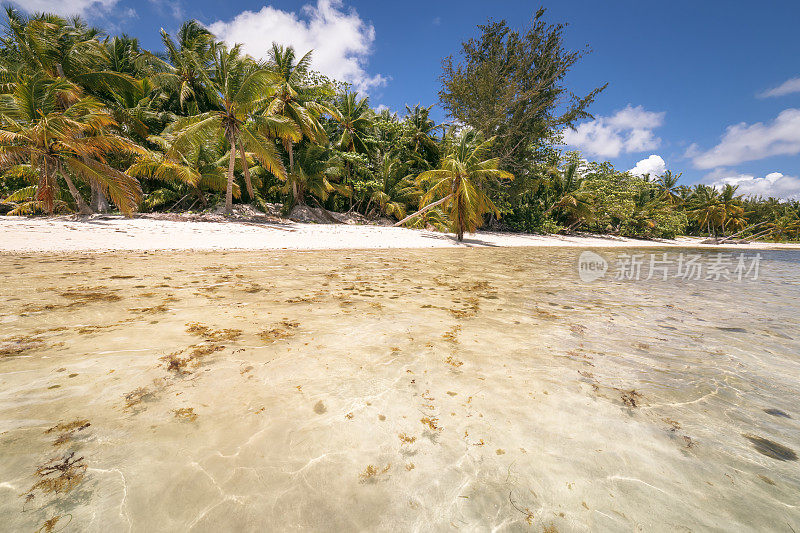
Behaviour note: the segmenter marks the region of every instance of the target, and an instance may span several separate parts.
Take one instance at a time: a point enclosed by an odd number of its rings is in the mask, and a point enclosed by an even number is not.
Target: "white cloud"
[[[704,178],[703,182],[717,187],[721,187],[727,184],[738,185],[737,193],[747,196],[759,196],[792,199],[800,199],[800,178],[793,176],[787,176],[779,172],[770,173],[763,177],[756,177],[752,175],[743,174],[733,175],[724,169],[717,169]]]
[[[22,9],[29,13],[42,12],[52,13],[63,16],[95,14],[98,12],[106,12],[116,4],[119,0],[11,0]]]
[[[758,95],[760,98],[779,97],[794,93],[800,92],[800,77],[796,77],[788,80],[778,86],[763,92]]]
[[[385,85],[387,79],[379,74],[371,76],[364,69],[375,39],[374,27],[361,19],[354,9],[345,10],[341,0],[318,0],[316,6],[308,4],[303,7],[300,13],[283,11],[267,5],[257,12],[249,11],[242,12],[229,21],[217,21],[207,26],[216,36],[230,43],[242,43],[244,52],[265,60],[273,42],[294,47],[299,55],[314,49],[312,64],[313,68],[335,79],[352,83],[357,90],[366,91],[373,87]]]
[[[738,164],[747,161],[757,160],[776,155],[794,155],[800,153],[800,109],[786,109],[780,113],[772,123],[766,124],[760,122],[750,125],[742,123],[728,127],[719,144],[709,150],[704,152],[695,145],[691,145],[685,155],[692,159],[695,166],[701,169],[707,169]]]
[[[629,172],[633,175],[640,176],[644,176],[645,174],[649,174],[651,178],[663,175],[666,170],[666,163],[660,155],[653,154],[647,158],[639,161]]]
[[[652,130],[662,125],[664,120],[665,112],[653,112],[647,111],[641,106],[629,106],[608,117],[599,116],[593,121],[580,124],[575,130],[568,129],[563,132],[564,143],[591,155],[610,158],[616,157],[623,153],[635,153],[657,148],[662,141],[654,135]]]

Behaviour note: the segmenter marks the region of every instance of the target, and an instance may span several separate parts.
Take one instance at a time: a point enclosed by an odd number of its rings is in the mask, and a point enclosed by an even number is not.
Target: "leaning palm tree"
[[[417,177],[417,185],[426,191],[421,200],[421,204],[428,204],[418,212],[400,221],[397,225],[404,223],[410,218],[439,205],[449,218],[451,229],[456,234],[458,241],[463,241],[464,232],[474,232],[483,222],[483,215],[490,212],[499,217],[499,211],[489,198],[483,188],[490,180],[513,179],[513,175],[498,168],[499,159],[486,159],[493,139],[480,143],[474,130],[469,130],[460,137],[446,157],[441,161],[439,169],[424,172]]]
[[[282,180],[286,180],[286,170],[273,138],[299,140],[301,133],[299,129],[291,120],[281,116],[255,113],[262,107],[276,77],[251,58],[241,55],[239,45],[229,49],[222,43],[213,46],[213,66],[210,74],[203,72],[204,83],[209,88],[208,94],[214,98],[214,110],[180,120],[173,126],[176,136],[167,156],[175,161],[180,160],[181,153],[192,149],[214,137],[224,137],[229,146],[229,162],[227,178],[225,213],[231,214],[234,179],[234,170],[238,151],[241,158],[248,194],[252,200],[255,196],[249,174],[248,153],[252,155],[264,168]]]
[[[25,174],[35,179],[36,192],[34,197],[35,207],[52,214],[60,197],[59,178],[63,179],[81,214],[91,213],[72,178],[76,178],[98,188],[112,199],[122,212],[128,214],[134,211],[141,197],[141,187],[136,179],[111,167],[107,162],[110,155],[142,153],[143,149],[124,137],[112,132],[117,124],[101,103],[92,97],[83,97],[77,86],[63,78],[50,78],[41,72],[32,76],[22,75],[16,79],[14,92],[0,95],[0,166],[13,173],[25,168],[29,170]]]

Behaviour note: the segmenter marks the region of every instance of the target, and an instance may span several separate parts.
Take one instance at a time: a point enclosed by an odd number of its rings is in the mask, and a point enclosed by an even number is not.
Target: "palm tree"
[[[316,101],[319,95],[319,88],[309,86],[306,82],[312,55],[312,50],[296,61],[295,48],[281,46],[274,43],[270,53],[272,69],[276,72],[277,76],[273,88],[273,99],[267,110],[267,114],[283,116],[292,120],[300,130],[305,138],[316,144],[325,145],[328,140],[324,129],[317,118],[324,113],[331,115],[334,114],[328,107]],[[289,171],[293,171],[293,141],[285,138],[284,145],[289,156]]]
[[[744,209],[741,204],[742,195],[735,195],[739,185],[734,186],[730,184],[726,184],[723,188],[719,197],[719,201],[722,217],[722,229],[723,235],[730,225],[735,229],[744,227],[747,221],[744,215]]]
[[[225,192],[227,179],[224,164],[220,159],[225,159],[226,145],[221,138],[211,139],[189,151],[182,152],[178,161],[167,158],[166,153],[170,151],[174,138],[166,134],[162,136],[152,136],[147,140],[159,146],[160,150],[149,151],[141,156],[128,168],[127,173],[142,180],[155,181],[165,184],[166,186],[151,192],[145,199],[145,206],[152,209],[169,201],[179,203],[184,199],[191,196],[196,198],[189,208],[198,202],[205,207],[207,203],[204,191]],[[238,199],[241,195],[238,185],[234,183],[233,196]]]
[[[705,226],[710,237],[713,229],[715,234],[717,225],[721,224],[724,215],[720,205],[719,192],[716,188],[701,184],[697,184],[690,201],[690,208],[689,213],[695,220],[701,228]]]
[[[439,153],[439,146],[434,134],[442,126],[437,126],[433,120],[429,118],[430,111],[433,106],[423,107],[415,104],[414,109],[406,105],[406,110],[407,114],[403,121],[405,129],[405,136],[409,139],[412,146],[412,151],[419,155],[426,160],[433,160],[438,159]]]
[[[681,199],[680,192],[677,183],[683,173],[675,174],[668,170],[663,175],[658,177],[655,183],[667,202],[673,205],[680,204],[682,200]]]
[[[74,177],[97,187],[111,198],[121,211],[128,214],[134,211],[141,197],[141,187],[136,179],[111,167],[107,161],[109,155],[142,153],[143,149],[124,137],[110,132],[118,125],[99,101],[92,97],[81,97],[78,87],[63,78],[52,79],[41,73],[30,76],[20,75],[11,94],[0,94],[0,166],[15,172],[15,167],[29,167],[27,175],[35,177],[35,205],[52,215],[59,192],[58,178],[64,180],[80,212],[86,214],[92,213],[73,181]]]
[[[241,157],[247,191],[252,200],[255,196],[250,178],[246,154],[250,153],[267,170],[282,180],[286,180],[286,171],[282,160],[273,140],[273,138],[299,140],[301,132],[291,120],[280,116],[254,113],[263,107],[275,78],[273,73],[265,69],[251,58],[241,56],[239,46],[228,49],[222,44],[215,44],[213,48],[213,63],[210,75],[203,73],[204,83],[208,88],[208,95],[213,98],[213,110],[178,121],[173,128],[177,133],[175,140],[167,154],[170,159],[178,161],[182,152],[203,143],[214,136],[222,136],[229,144],[229,161],[227,179],[225,213],[231,214],[235,164],[238,150]]]
[[[340,151],[368,154],[374,142],[371,133],[374,123],[374,113],[371,109],[367,98],[358,99],[357,94],[348,91],[336,99],[333,110],[333,118],[338,122],[341,131],[335,143]]]
[[[174,111],[195,114],[210,110],[214,95],[207,94],[207,88],[204,84],[205,79],[204,72],[211,62],[215,44],[213,35],[196,20],[190,20],[183,23],[177,34],[177,44],[162,28],[161,33],[162,41],[167,51],[165,60],[160,60],[151,54],[150,57],[158,63],[159,71],[152,76],[156,86],[160,87],[165,98],[176,104]]]
[[[546,172],[545,184],[553,199],[545,214],[555,211],[574,219],[588,218],[591,211],[591,205],[581,190],[582,176],[579,170],[580,161],[571,161],[562,166],[556,166],[549,168]]]
[[[486,159],[493,139],[480,143],[475,132],[470,130],[460,136],[440,164],[440,168],[424,172],[417,177],[417,184],[426,191],[421,200],[421,204],[428,204],[416,213],[399,222],[399,224],[420,213],[439,205],[448,216],[452,231],[456,234],[458,241],[463,241],[464,232],[474,232],[483,222],[483,215],[490,212],[499,217],[499,211],[489,198],[483,188],[490,180],[513,179],[513,175],[498,168],[499,159]]]
[[[293,172],[289,172],[286,183],[280,191],[291,196],[291,207],[298,205],[305,205],[306,194],[310,194],[325,203],[331,193],[337,192],[346,196],[350,190],[335,182],[340,178],[336,165],[331,165],[329,150],[318,145],[308,144],[298,151]]]

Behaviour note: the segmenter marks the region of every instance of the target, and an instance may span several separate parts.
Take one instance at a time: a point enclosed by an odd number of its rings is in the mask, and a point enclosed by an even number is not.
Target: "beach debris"
[[[400,440],[402,445],[409,445],[413,444],[416,440],[416,436],[410,436],[405,433],[400,433],[398,436]]]
[[[514,501],[512,497],[512,493],[510,490],[509,495],[509,501],[514,509],[523,514],[527,523],[531,526],[533,524],[534,516],[533,512],[527,507],[523,509],[518,506]]]
[[[195,322],[186,323],[187,328],[187,332],[213,342],[219,342],[238,339],[242,334],[242,330],[236,329],[222,329],[216,330],[202,324]]]
[[[27,496],[34,493],[38,490],[46,494],[54,493],[58,494],[67,493],[77,486],[83,479],[88,468],[84,462],[84,456],[75,458],[75,452],[70,452],[59,458],[54,458],[37,468],[36,474],[39,478],[37,482],[23,495]]]
[[[446,341],[453,343],[457,343],[459,342],[457,337],[459,332],[461,331],[461,325],[455,325],[452,329],[444,333],[442,336]]]
[[[130,308],[128,311],[141,314],[160,314],[165,313],[169,311],[169,307],[164,304],[160,304],[155,306],[150,307],[136,308]]]
[[[57,524],[64,516],[62,515],[57,515],[45,521],[41,527],[37,529],[35,533],[53,533]],[[69,521],[61,527],[59,531],[64,529],[71,521],[73,515],[69,515]]]
[[[776,486],[776,483],[770,478],[764,475],[760,474],[758,474],[758,477],[763,481],[768,484],[772,486]]]
[[[44,432],[47,434],[58,432],[59,434],[55,441],[53,442],[53,446],[58,446],[70,441],[75,434],[88,428],[91,424],[87,419],[78,419],[71,422],[64,423],[60,423]]]
[[[744,437],[749,440],[756,450],[760,453],[771,458],[782,461],[797,461],[797,454],[791,449],[785,446],[760,436],[749,434],[743,434]]]
[[[458,368],[462,366],[464,362],[454,359],[453,356],[448,356],[445,362],[447,364],[454,368]]]
[[[124,395],[125,404],[124,407],[125,410],[137,407],[143,402],[148,402],[156,399],[156,393],[148,387],[139,387]],[[154,383],[158,382],[160,380],[154,380]]]
[[[188,407],[189,408],[179,408],[172,411],[174,414],[175,418],[185,422],[192,422],[196,421],[198,415],[194,412],[194,408]]]
[[[327,410],[327,408],[321,400],[314,405],[313,409],[316,414],[324,414]]]
[[[391,469],[391,464],[387,464],[382,470],[371,464],[366,467],[365,471],[359,474],[359,479],[361,483],[372,483],[377,481],[378,476],[385,474]]]
[[[295,334],[294,330],[300,326],[299,322],[287,320],[283,320],[277,325],[272,328],[263,331],[259,333],[259,337],[264,341],[272,341],[286,339],[294,336]]]
[[[770,409],[764,409],[764,412],[770,415],[780,417],[791,419],[792,417],[788,414],[785,412],[781,410],[773,408],[768,408]]]
[[[587,330],[586,326],[585,326],[578,324],[573,324],[569,326],[572,333],[579,336],[583,336]]]
[[[634,408],[638,407],[638,402],[642,395],[632,388],[630,391],[621,391],[621,396],[620,398],[623,404],[629,407]]]
[[[423,425],[427,426],[430,430],[435,431],[442,431],[443,428],[437,425],[439,421],[438,418],[432,417],[424,417],[420,420]]]
[[[16,336],[0,341],[0,357],[7,356],[17,356],[29,351],[41,348],[45,346],[45,342],[35,337],[29,336]]]

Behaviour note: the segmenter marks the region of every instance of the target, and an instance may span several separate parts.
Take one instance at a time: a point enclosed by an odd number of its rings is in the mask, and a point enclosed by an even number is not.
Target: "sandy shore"
[[[332,224],[306,224],[287,221],[259,223],[237,221],[211,222],[165,220],[105,216],[86,219],[0,217],[0,252],[61,252],[127,250],[254,250],[287,249],[307,250],[326,249],[435,248],[468,247],[658,247],[672,246],[679,247],[720,248],[719,246],[701,244],[702,239],[689,237],[654,241],[608,236],[529,235],[485,232],[467,235],[463,243],[456,242],[452,235],[427,231],[379,226]],[[754,243],[745,245],[730,245],[736,249],[755,249],[800,248],[797,244]]]

